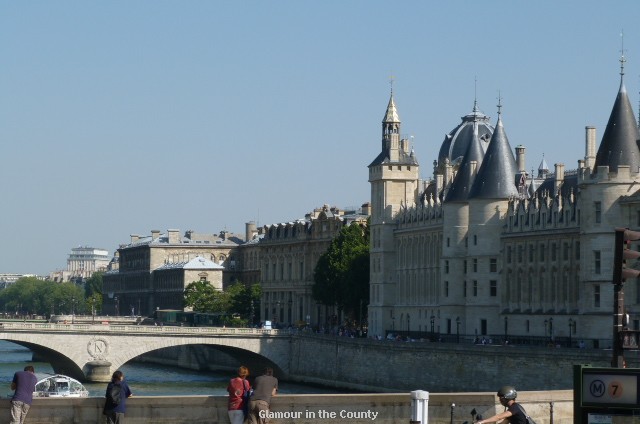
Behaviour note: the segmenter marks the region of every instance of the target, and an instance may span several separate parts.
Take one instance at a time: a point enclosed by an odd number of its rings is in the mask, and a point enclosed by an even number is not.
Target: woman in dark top
[[[124,417],[126,409],[126,398],[133,396],[126,382],[124,382],[124,375],[120,370],[113,372],[112,380],[107,387],[105,396],[106,400],[103,412],[107,419],[107,424],[124,424]]]

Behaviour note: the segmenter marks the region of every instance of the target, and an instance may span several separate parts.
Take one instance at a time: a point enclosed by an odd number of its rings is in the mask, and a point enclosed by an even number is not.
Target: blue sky
[[[394,75],[394,95],[405,135],[412,136],[423,179],[432,177],[432,165],[444,136],[473,108],[475,79],[479,108],[495,122],[498,91],[502,95],[504,126],[512,146],[525,145],[528,168],[537,168],[543,154],[550,165],[559,161],[572,170],[584,155],[584,126],[596,125],[600,140],[619,86],[620,30],[625,30],[626,82],[636,115],[640,74],[640,1],[624,1],[358,1],[0,1],[0,151],[1,167],[0,272],[44,274],[65,267],[70,248],[85,245],[113,250],[132,235],[171,228],[211,233],[224,229],[243,233],[245,221],[255,220],[261,225],[294,220],[324,203],[344,207],[369,201],[368,165],[380,151],[381,122],[389,97],[389,77]]]

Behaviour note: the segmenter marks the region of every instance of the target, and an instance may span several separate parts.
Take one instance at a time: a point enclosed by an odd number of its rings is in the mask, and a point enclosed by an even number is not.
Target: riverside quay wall
[[[306,395],[284,395],[275,397],[270,408],[276,417],[271,419],[271,424],[333,424],[342,422],[346,424],[408,424],[411,418],[411,393],[388,394]],[[186,396],[182,397],[133,397],[127,400],[126,424],[228,424],[227,396]],[[26,420],[30,424],[103,424],[105,419],[102,413],[104,398],[59,398],[35,399]],[[428,424],[450,424],[452,417],[454,422],[471,421],[470,411],[474,409],[487,418],[503,408],[498,404],[494,393],[472,393],[444,394],[430,393],[428,404]],[[550,391],[546,392],[521,392],[518,398],[531,417],[539,424],[569,424],[573,422],[572,391]],[[0,422],[8,422],[10,402],[0,402]]]
[[[289,367],[289,379],[368,392],[390,392],[409,391],[418,389],[433,392],[495,392],[502,386],[508,384],[527,391],[573,389],[573,364],[584,364],[606,367],[610,366],[612,355],[610,350],[567,348],[416,342],[381,341],[317,336],[293,336],[291,346],[291,361]],[[640,367],[638,350],[625,355],[629,367]]]
[[[383,341],[303,334],[291,336],[288,371],[276,370],[277,377],[283,380],[341,388],[364,392],[409,392],[413,390],[424,390],[432,392],[494,392],[504,384],[514,385],[519,390],[564,390],[573,388],[573,364],[584,364],[606,367],[610,366],[612,354],[610,350],[545,347],[482,345],[449,343]],[[253,353],[236,350],[231,354],[200,345],[168,348],[143,355],[140,360],[201,370],[232,370],[241,364],[248,366],[253,377],[266,365],[271,365],[268,360]],[[635,351],[625,355],[629,367],[640,367],[639,352]]]

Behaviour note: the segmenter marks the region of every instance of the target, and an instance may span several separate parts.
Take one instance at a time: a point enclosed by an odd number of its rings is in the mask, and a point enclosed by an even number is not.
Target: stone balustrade
[[[350,424],[409,424],[411,400],[410,393],[389,394],[301,395],[283,395],[275,397],[272,403],[272,412],[277,416],[271,420],[271,424],[333,424],[342,422]],[[134,397],[127,400],[126,424],[199,424],[228,423],[227,396]],[[104,398],[54,398],[35,399],[27,418],[29,424],[101,424],[105,421],[102,412]],[[470,412],[474,409],[487,418],[503,408],[498,404],[494,393],[430,393],[428,415],[430,424],[451,424],[453,408],[453,423],[460,423],[471,420]],[[573,392],[569,390],[564,391],[520,392],[519,399],[529,414],[540,424],[569,424],[573,422]],[[0,422],[8,422],[10,402],[0,402]]]

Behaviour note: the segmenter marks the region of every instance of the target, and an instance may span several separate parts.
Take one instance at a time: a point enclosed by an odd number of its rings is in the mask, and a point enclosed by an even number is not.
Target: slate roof
[[[487,150],[489,141],[495,128],[489,122],[490,118],[482,113],[477,106],[477,102],[474,102],[474,106],[471,113],[461,118],[462,122],[446,135],[439,152],[438,161],[440,164],[444,164],[447,158],[452,164],[464,157],[474,137],[474,127],[477,126],[478,135],[477,136],[482,142],[483,153]]]
[[[472,136],[457,173],[451,185],[448,190],[446,197],[446,202],[460,201],[464,201],[468,200],[468,196],[472,186],[475,177],[482,164],[483,158],[485,153],[478,132],[479,126],[477,120],[472,123]],[[471,165],[471,161],[477,161],[476,167],[474,172]]]
[[[514,156],[503,126],[500,114],[497,123],[487,150],[484,157],[482,165],[479,169],[473,185],[469,194],[469,198],[502,199],[518,196],[518,190],[514,182],[514,178],[517,172],[517,168]]]
[[[640,151],[637,143],[639,136],[638,129],[630,102],[622,78],[620,88],[618,93],[597,154],[593,173],[597,173],[597,166],[609,166],[609,171],[617,172],[619,165],[626,165],[630,166],[632,172],[638,172],[640,164]]]

